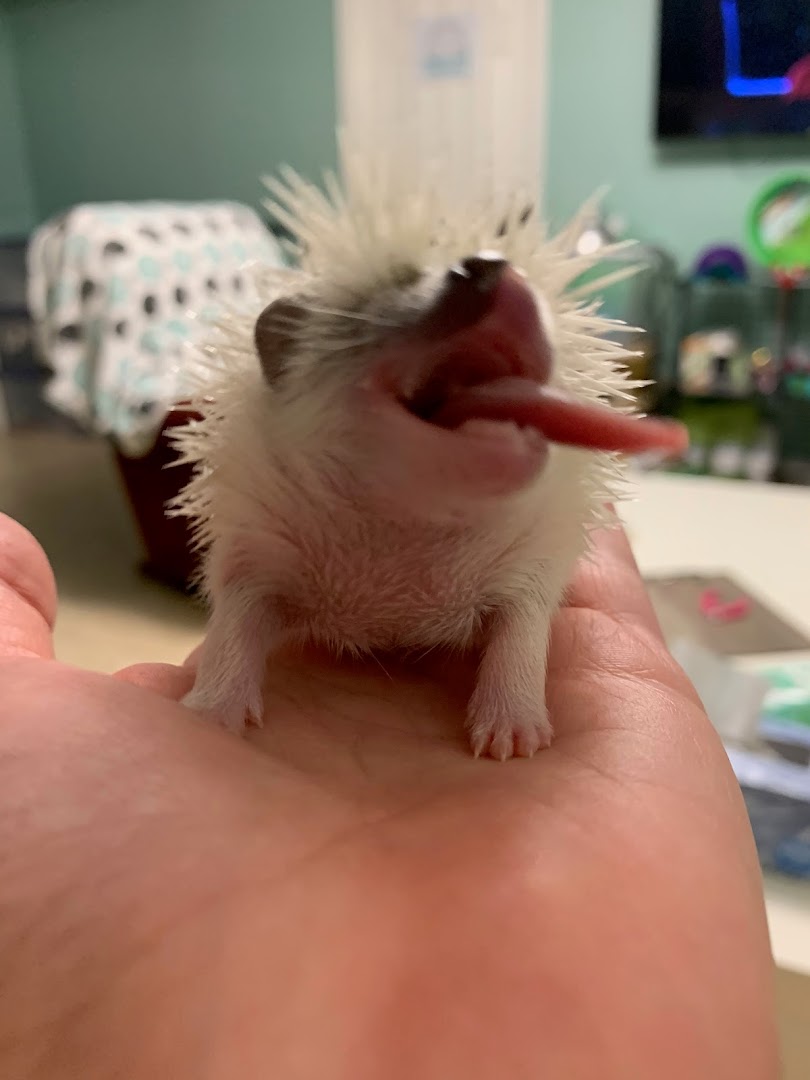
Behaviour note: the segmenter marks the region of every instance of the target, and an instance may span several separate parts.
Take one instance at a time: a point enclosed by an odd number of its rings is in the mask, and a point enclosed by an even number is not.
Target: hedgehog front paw
[[[538,703],[531,706],[511,707],[507,699],[494,703],[481,700],[483,695],[474,694],[470,707],[468,730],[472,749],[476,757],[489,756],[501,762],[513,757],[531,758],[537,751],[548,747],[551,743],[552,731],[545,704]]]
[[[216,724],[235,734],[243,734],[247,726],[251,725],[259,727],[263,727],[263,704],[260,693],[234,694],[227,698],[221,698],[206,691],[204,687],[195,687],[181,700],[183,704],[201,714],[201,718]]]

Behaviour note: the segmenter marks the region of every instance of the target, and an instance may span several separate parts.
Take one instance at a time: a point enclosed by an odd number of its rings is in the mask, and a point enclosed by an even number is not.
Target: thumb
[[[45,553],[28,531],[6,515],[0,514],[0,661],[16,657],[53,658],[52,634],[57,605],[56,590],[53,574]]]

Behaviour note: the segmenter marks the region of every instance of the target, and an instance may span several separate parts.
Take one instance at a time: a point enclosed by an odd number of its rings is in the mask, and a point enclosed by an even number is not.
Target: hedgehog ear
[[[272,385],[285,371],[290,352],[297,342],[306,314],[306,310],[302,302],[290,297],[282,297],[270,303],[259,316],[256,322],[254,332],[254,341],[265,379]]]

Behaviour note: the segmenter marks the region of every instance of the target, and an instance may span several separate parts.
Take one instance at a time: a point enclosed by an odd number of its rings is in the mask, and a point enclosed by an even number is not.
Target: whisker
[[[373,651],[369,651],[367,655],[371,657],[377,664],[392,684],[396,681],[393,678]]]
[[[365,322],[377,326],[396,328],[399,324],[393,321],[378,319],[372,316],[360,313],[343,311],[339,309],[334,309],[310,306],[306,304],[306,310],[314,314],[319,314]]]
[[[429,646],[426,650],[415,657],[415,663],[420,663],[429,655],[434,652],[439,648],[438,643],[436,643],[431,646]]]

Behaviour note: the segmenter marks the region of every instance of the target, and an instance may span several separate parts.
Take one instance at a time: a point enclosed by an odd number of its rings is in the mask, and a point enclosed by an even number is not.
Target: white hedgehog
[[[207,347],[212,367],[194,405],[203,418],[178,432],[182,460],[195,463],[195,474],[174,508],[192,519],[203,555],[202,584],[212,611],[194,688],[185,701],[236,732],[263,719],[262,681],[268,656],[283,643],[311,641],[356,654],[441,647],[480,650],[480,667],[468,711],[468,732],[475,754],[528,756],[550,743],[552,729],[544,702],[549,627],[575,563],[587,549],[587,526],[603,517],[605,503],[619,494],[622,449],[677,449],[681,436],[669,426],[628,416],[632,401],[622,347],[604,336],[612,324],[567,287],[596,260],[570,256],[581,220],[550,241],[534,216],[463,213],[430,189],[404,195],[389,174],[348,163],[345,192],[329,177],[324,192],[286,170],[285,181],[270,181],[274,212],[297,237],[297,268],[257,276],[260,307],[249,317],[233,314],[220,324],[219,341]]]

